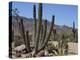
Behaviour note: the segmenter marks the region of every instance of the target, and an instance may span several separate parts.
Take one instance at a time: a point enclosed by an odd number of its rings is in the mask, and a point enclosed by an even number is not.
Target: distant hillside
[[[20,21],[20,19],[23,19],[23,22],[24,22],[24,27],[25,27],[25,30],[29,30],[29,32],[31,32],[32,33],[33,32],[33,23],[34,23],[34,20],[32,18],[26,18],[26,17],[23,17],[21,16],[18,19]],[[63,30],[68,32],[71,32],[72,31],[72,28],[64,25],[63,26],[56,25],[54,26],[56,28],[57,32],[59,32],[60,33],[61,30]],[[12,23],[16,32],[18,29],[16,18],[15,16],[12,16]],[[50,27],[50,22],[48,21],[47,26],[48,26],[47,30],[49,30],[49,27]],[[41,22],[44,23],[44,20]],[[37,20],[38,21],[38,20]],[[38,23],[38,22],[37,22]]]

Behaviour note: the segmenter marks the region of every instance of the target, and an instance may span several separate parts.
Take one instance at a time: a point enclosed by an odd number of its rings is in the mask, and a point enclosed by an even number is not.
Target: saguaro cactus
[[[76,40],[76,36],[75,33],[76,35],[75,23],[73,20],[73,26],[72,30],[74,39]]]
[[[37,26],[36,15],[36,5],[33,5],[33,14],[34,24],[34,28],[33,37],[33,41],[35,42],[35,39],[37,30]],[[34,44],[35,44],[35,43],[34,43]]]
[[[23,19],[22,18],[20,22],[21,33],[23,38],[23,37],[24,43],[26,47],[26,50],[27,52],[31,52],[31,49],[30,49],[30,41],[29,41],[28,31],[27,32],[25,32],[24,25],[23,25]],[[25,34],[26,33],[26,34]]]
[[[39,20],[37,33],[36,40],[35,51],[35,55],[38,51],[38,47],[40,34],[40,31],[42,23],[42,3],[39,3],[38,14],[38,20]]]
[[[23,19],[21,19],[20,24],[21,22],[21,26],[22,36],[25,42],[26,39],[25,36],[25,31],[23,23]]]
[[[35,37],[34,35],[35,41],[36,39],[35,44],[36,42],[35,47],[35,51],[34,55],[35,55],[42,50],[44,50],[45,47],[48,42],[49,39],[51,35],[51,33],[53,29],[54,23],[54,18],[56,17],[52,16],[52,20],[49,32],[48,31],[48,35],[46,35],[47,33],[47,20],[44,21],[44,25],[42,25],[42,3],[39,3],[38,12],[38,29],[36,29],[38,30],[34,29],[35,31],[34,31],[36,34],[36,31],[37,31],[37,33]],[[34,18],[34,27],[35,29],[36,28],[35,23],[36,25],[35,19],[37,18]],[[39,44],[41,41],[41,45]],[[35,9],[34,7],[33,11]],[[36,14],[32,14],[34,15]],[[36,16],[32,16],[34,17]],[[35,5],[34,4],[34,6],[35,6]],[[43,29],[43,27],[44,27],[44,28]]]

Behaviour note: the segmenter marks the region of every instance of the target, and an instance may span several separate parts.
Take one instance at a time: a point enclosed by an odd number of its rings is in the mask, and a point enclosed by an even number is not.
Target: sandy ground
[[[78,54],[78,43],[74,43],[70,42],[68,43],[69,47],[69,52],[68,50],[69,54]]]
[[[70,55],[72,54],[75,55],[73,54],[78,54],[78,43],[68,42],[68,48],[69,50],[68,51]],[[58,43],[59,42],[55,41],[52,43],[56,46]]]
[[[78,53],[78,43],[68,42],[68,47],[69,51],[68,49],[68,55],[77,55]],[[53,41],[55,42],[52,42],[55,46],[59,43],[57,41]],[[12,54],[13,58],[17,58],[13,55]],[[26,57],[26,55],[21,55],[24,57]],[[15,44],[12,44],[13,49],[14,48],[13,45]]]

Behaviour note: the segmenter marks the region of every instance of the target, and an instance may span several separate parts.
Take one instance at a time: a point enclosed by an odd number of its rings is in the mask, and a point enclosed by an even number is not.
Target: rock
[[[22,51],[25,49],[25,45],[23,44],[24,45],[17,46],[14,50],[16,51],[16,55],[15,53],[16,57],[21,57],[21,54],[25,53]]]
[[[18,46],[13,50],[17,51],[21,51],[25,49],[25,45],[24,44],[19,46]]]

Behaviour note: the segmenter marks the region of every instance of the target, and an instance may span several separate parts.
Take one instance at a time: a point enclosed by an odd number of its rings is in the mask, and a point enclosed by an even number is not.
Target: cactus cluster
[[[52,20],[49,32],[47,34],[47,20],[44,21],[44,24],[42,24],[42,3],[39,3],[38,12],[38,22],[37,24],[36,15],[36,5],[33,5],[33,15],[34,23],[33,28],[34,26],[33,36],[33,40],[32,40],[34,44],[34,52],[33,56],[36,56],[38,53],[39,52],[43,50],[44,50],[44,49],[47,44],[49,39],[50,39],[51,33],[53,29],[55,16],[52,16]],[[21,19],[18,23],[19,27],[19,31],[21,36],[22,36],[24,43],[25,44],[27,53],[32,52],[32,50],[30,44],[29,33],[28,29],[26,32],[24,26],[23,19]]]
[[[38,14],[38,27],[36,31],[35,30],[36,26],[37,26],[36,21],[34,24],[35,29],[34,27],[35,34],[36,33],[37,33],[35,37],[34,35],[35,41],[36,39],[35,44],[35,54],[36,54],[42,50],[44,50],[45,47],[48,42],[48,41],[50,38],[51,33],[54,25],[54,16],[53,16],[51,25],[50,30],[47,36],[46,32],[47,34],[47,20],[44,21],[44,25],[42,25],[42,3],[39,3]],[[32,9],[35,10],[36,10],[36,8]],[[34,17],[34,21],[36,20]],[[35,15],[36,15],[37,14],[32,14]],[[35,17],[37,16],[33,16]],[[35,23],[36,25],[35,27]],[[34,6],[35,8],[35,5]]]

